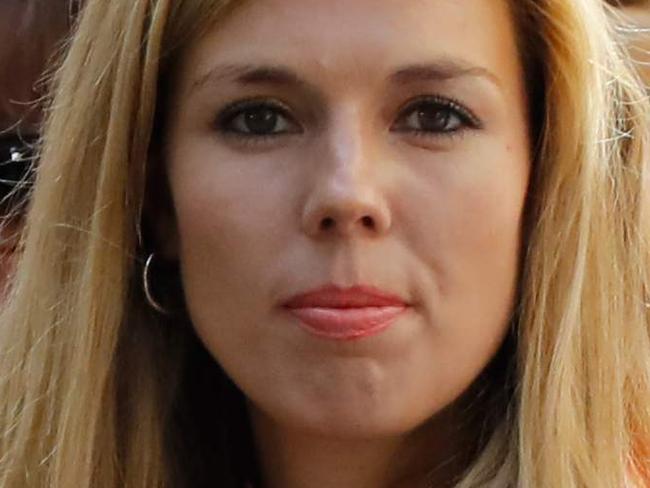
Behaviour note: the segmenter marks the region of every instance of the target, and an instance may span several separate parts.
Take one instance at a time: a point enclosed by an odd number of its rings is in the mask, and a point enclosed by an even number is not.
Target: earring
[[[151,253],[147,258],[144,268],[143,273],[143,286],[147,302],[152,308],[158,312],[163,315],[168,315],[169,311],[159,304],[157,300],[153,297],[149,283],[149,273],[150,269],[155,253]]]

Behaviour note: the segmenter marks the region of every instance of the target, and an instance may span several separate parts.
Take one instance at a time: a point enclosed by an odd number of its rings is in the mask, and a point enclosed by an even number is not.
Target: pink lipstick
[[[331,285],[294,296],[283,304],[293,315],[299,319],[299,324],[309,332],[318,336],[338,340],[349,340],[358,339],[375,335],[389,327],[399,315],[406,311],[409,306],[406,301],[397,296],[369,286],[356,286],[344,288]]]

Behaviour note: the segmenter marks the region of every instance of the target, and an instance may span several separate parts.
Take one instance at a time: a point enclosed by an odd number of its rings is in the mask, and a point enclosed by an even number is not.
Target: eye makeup
[[[212,122],[213,129],[221,136],[237,143],[262,145],[276,142],[283,138],[302,134],[306,131],[308,123],[301,123],[288,104],[271,97],[255,97],[232,101],[220,110]],[[389,127],[390,132],[407,134],[421,138],[442,138],[456,136],[468,130],[479,130],[483,128],[483,123],[472,111],[459,101],[453,98],[432,94],[424,94],[410,99],[397,110],[393,122]]]

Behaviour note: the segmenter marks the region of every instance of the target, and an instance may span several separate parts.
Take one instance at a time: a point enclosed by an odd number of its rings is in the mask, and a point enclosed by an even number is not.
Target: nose
[[[335,234],[341,236],[351,237],[355,235],[362,236],[378,236],[386,233],[390,226],[390,216],[387,207],[379,198],[366,188],[367,183],[363,182],[356,183],[348,182],[339,184],[333,183],[326,188],[320,188],[310,195],[310,204],[306,206],[303,216],[303,228],[306,234],[314,238]]]
[[[377,237],[387,233],[391,226],[391,214],[385,191],[382,187],[382,169],[370,138],[348,124],[348,128],[343,127],[332,131],[318,152],[321,156],[316,160],[317,167],[311,178],[311,183],[302,216],[303,231],[312,238],[322,238],[336,236],[352,237],[356,236]]]

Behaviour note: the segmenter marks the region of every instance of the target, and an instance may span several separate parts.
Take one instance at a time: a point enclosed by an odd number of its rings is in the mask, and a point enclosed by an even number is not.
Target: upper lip
[[[342,287],[335,285],[325,285],[325,286],[296,295],[284,302],[283,305],[288,308],[309,308],[313,307],[324,308],[351,308],[399,306],[403,307],[409,305],[406,301],[397,295],[369,285],[357,285],[346,287]]]

